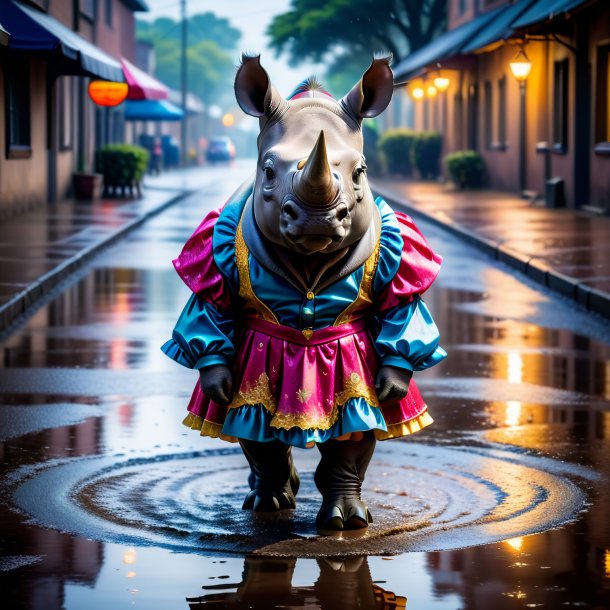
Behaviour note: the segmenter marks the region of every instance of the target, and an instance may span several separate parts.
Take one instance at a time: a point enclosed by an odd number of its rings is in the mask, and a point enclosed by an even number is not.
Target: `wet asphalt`
[[[209,167],[200,191],[154,218],[94,260],[67,288],[0,344],[0,576],[4,607],[36,609],[127,608],[401,608],[435,609],[610,608],[610,484],[610,328],[607,322],[489,258],[434,226],[417,223],[445,260],[440,277],[425,298],[438,324],[449,359],[416,378],[436,423],[408,440],[379,443],[363,492],[376,518],[366,537],[345,539],[318,538],[312,523],[320,499],[310,478],[318,456],[316,451],[295,451],[303,482],[297,511],[267,519],[239,510],[246,488],[246,462],[234,445],[201,437],[179,423],[197,376],[168,359],[159,351],[188,295],[169,262],[208,210],[220,206],[251,170],[252,163]]]

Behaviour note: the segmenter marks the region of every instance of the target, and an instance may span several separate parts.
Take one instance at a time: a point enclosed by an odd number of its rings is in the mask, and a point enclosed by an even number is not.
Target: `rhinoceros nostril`
[[[282,213],[292,220],[297,220],[298,218],[298,213],[296,207],[290,202],[286,202],[282,207]]]
[[[342,205],[337,208],[336,215],[337,220],[342,221],[349,215],[349,211],[347,207],[348,206]]]

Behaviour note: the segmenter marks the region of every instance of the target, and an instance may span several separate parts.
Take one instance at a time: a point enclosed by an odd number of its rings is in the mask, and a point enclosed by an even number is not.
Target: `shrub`
[[[422,179],[429,178],[434,178],[438,177],[441,150],[442,146],[442,137],[440,133],[431,131],[429,132],[416,133],[411,146],[411,163],[418,171]]]
[[[412,143],[416,133],[411,130],[402,128],[398,128],[389,130],[382,134],[379,140],[378,148],[382,158],[386,171],[393,173],[399,173],[407,176],[411,174],[411,153]]]
[[[444,164],[451,179],[457,187],[461,189],[478,187],[483,185],[486,177],[486,168],[482,157],[478,152],[470,150],[459,151],[446,155],[444,159]]]
[[[100,148],[96,153],[96,170],[104,176],[104,194],[109,195],[111,190],[113,195],[117,195],[120,188],[122,195],[129,189],[130,195],[134,187],[139,191],[139,186],[148,165],[149,154],[147,150],[139,146],[124,144],[111,144]]]
[[[362,126],[362,130],[364,145],[364,155],[366,160],[367,170],[368,174],[379,174],[381,171],[381,162],[378,148],[379,134],[374,123],[370,121],[365,121]]]

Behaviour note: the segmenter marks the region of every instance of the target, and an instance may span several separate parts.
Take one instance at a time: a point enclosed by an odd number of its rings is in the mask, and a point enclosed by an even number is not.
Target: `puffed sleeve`
[[[447,354],[439,345],[439,330],[420,295],[432,284],[439,272],[442,259],[432,249],[411,218],[403,213],[395,213],[382,199],[377,202],[382,220],[379,260],[373,286],[377,308],[376,321],[377,333],[375,344],[382,365],[394,366],[414,371],[426,369],[444,359]]]
[[[375,346],[383,365],[393,366],[414,371],[424,370],[442,361],[448,355],[439,345],[440,338],[438,329],[427,307],[419,295],[413,295],[411,300],[378,314],[377,321],[379,331],[375,341]]]
[[[233,339],[234,335],[234,322],[229,313],[218,309],[206,299],[206,294],[199,293],[191,295],[176,324],[172,334],[172,338],[163,345],[161,349],[168,356],[183,366],[194,369],[200,369],[211,365],[228,364],[234,355]]]
[[[211,211],[186,243],[181,253],[173,262],[180,277],[193,292],[182,312],[174,328],[171,339],[160,348],[168,356],[183,366],[196,369],[218,364],[228,364],[234,354],[233,340],[234,332],[233,298],[235,292],[232,281],[230,259],[235,245],[231,238],[231,232],[227,230],[220,230],[225,223],[233,224],[232,217],[228,221],[225,207],[222,211]],[[223,274],[219,269],[223,266],[227,268],[227,273]],[[222,236],[217,239],[217,231]]]

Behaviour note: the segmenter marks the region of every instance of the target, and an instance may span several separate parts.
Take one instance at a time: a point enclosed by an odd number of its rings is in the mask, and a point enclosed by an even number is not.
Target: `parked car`
[[[235,147],[231,139],[225,136],[215,137],[210,139],[206,153],[206,157],[208,161],[226,161],[233,160],[236,154]]]

